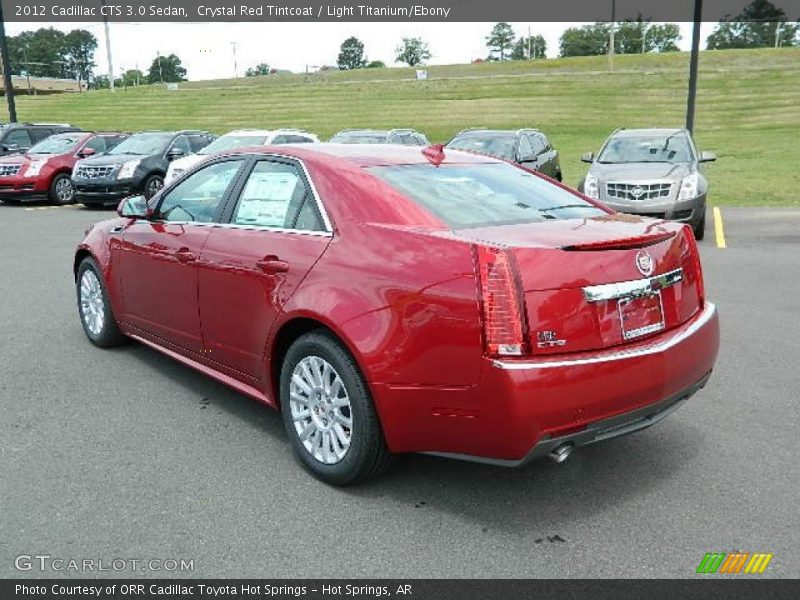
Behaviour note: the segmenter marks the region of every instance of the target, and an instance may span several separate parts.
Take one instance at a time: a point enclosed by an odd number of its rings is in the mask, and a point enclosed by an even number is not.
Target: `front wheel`
[[[149,200],[151,198],[163,187],[164,183],[164,179],[159,175],[155,174],[149,176],[145,181],[143,186],[143,190],[145,198]]]
[[[79,267],[76,280],[76,288],[79,314],[84,331],[86,335],[92,343],[100,347],[112,347],[124,343],[126,339],[119,329],[115,319],[101,273],[95,261],[91,258],[85,258]]]
[[[304,466],[320,480],[335,485],[349,485],[375,476],[387,467],[391,459],[368,388],[354,360],[334,337],[323,331],[316,331],[304,335],[297,339],[288,350],[281,369],[280,388],[281,410],[285,428],[294,449]]]
[[[49,198],[51,202],[57,205],[73,204],[75,200],[75,191],[70,176],[64,172],[55,177],[51,183],[49,194]]]
[[[704,213],[697,225],[693,229],[696,240],[700,241],[704,239],[705,230],[706,226],[706,220]]]

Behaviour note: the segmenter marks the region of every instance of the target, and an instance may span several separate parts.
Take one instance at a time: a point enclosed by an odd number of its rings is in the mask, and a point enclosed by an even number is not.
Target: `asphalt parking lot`
[[[186,559],[195,561],[192,573],[121,572],[113,576],[274,577],[691,577],[706,551],[771,552],[775,558],[761,577],[800,577],[800,409],[800,328],[798,318],[800,291],[800,209],[722,209],[727,248],[716,247],[713,225],[701,246],[708,295],[721,312],[722,344],[717,368],[707,388],[658,426],[631,436],[578,450],[563,466],[543,460],[516,471],[419,456],[405,456],[383,479],[350,489],[330,488],[308,476],[294,460],[278,414],[137,343],[111,351],[96,349],[85,339],[77,317],[71,270],[72,252],[86,225],[112,214],[84,209],[0,205],[0,273],[2,282],[0,332],[0,577],[78,575],[71,573],[16,571],[13,560],[20,554],[41,554],[70,559]]]

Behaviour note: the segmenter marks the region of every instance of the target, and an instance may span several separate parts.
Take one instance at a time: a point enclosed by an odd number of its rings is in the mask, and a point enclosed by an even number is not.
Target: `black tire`
[[[53,204],[60,205],[73,204],[75,201],[75,191],[70,176],[64,172],[55,176],[51,183],[48,195],[49,199]]]
[[[699,222],[695,225],[693,229],[696,240],[700,241],[704,239],[706,224],[706,218],[704,213]]]
[[[148,200],[164,186],[164,178],[158,174],[152,174],[146,178],[142,186],[143,194],[147,200]]]
[[[101,272],[93,258],[87,257],[81,263],[78,269],[76,280],[76,293],[79,317],[86,335],[93,344],[100,347],[111,347],[120,345],[126,342],[127,338],[120,331],[115,318]],[[99,285],[100,297],[102,299],[103,319],[102,325],[94,332],[87,323],[82,293],[82,286],[86,273],[90,271],[89,279],[92,273]]]
[[[281,411],[286,431],[294,450],[304,467],[317,478],[329,484],[340,486],[353,484],[376,476],[390,464],[392,456],[388,450],[369,390],[357,365],[345,348],[330,334],[321,329],[301,336],[289,348],[283,362],[280,378],[280,391]],[[352,423],[349,446],[342,457],[334,464],[326,464],[314,456],[301,439],[293,418],[290,397],[290,385],[295,369],[300,362],[311,357],[321,358],[332,367],[341,380],[349,400],[348,412]],[[316,429],[307,441],[315,445],[316,436],[322,435],[321,430]]]

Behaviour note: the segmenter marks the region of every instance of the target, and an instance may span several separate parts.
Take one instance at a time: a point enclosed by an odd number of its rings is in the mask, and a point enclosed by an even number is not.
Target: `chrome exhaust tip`
[[[572,443],[566,442],[557,447],[548,454],[549,458],[558,464],[565,462],[570,455],[574,447]]]

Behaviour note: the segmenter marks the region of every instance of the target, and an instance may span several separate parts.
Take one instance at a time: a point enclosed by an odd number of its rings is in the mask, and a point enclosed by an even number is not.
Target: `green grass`
[[[184,83],[179,91],[169,92],[159,86],[144,86],[134,89],[32,97],[18,96],[19,120],[72,122],[85,128],[104,129],[204,128],[219,133],[242,127],[302,127],[325,138],[342,128],[411,126],[425,132],[432,141],[446,141],[458,130],[473,126],[508,128],[531,126],[545,130],[561,153],[566,183],[576,183],[587,171],[578,158],[583,151],[596,151],[607,135],[617,127],[680,126],[684,120],[689,56],[685,53],[616,57],[614,73],[609,71],[606,57],[587,57],[542,61],[430,67],[428,81],[415,81],[412,69],[381,69],[311,75],[292,75]],[[712,203],[724,205],[798,205],[800,150],[800,48],[705,52],[701,53],[696,128],[697,146],[718,153],[719,161],[708,166]]]

